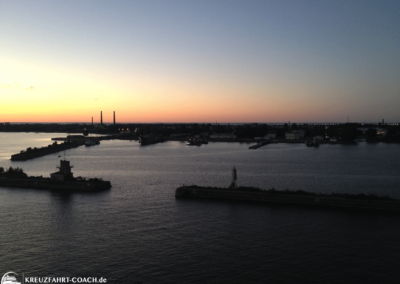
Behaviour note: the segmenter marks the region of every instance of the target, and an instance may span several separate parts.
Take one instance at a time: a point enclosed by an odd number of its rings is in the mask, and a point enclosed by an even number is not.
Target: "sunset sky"
[[[0,0],[0,122],[91,122],[91,116],[98,123],[102,110],[104,122],[112,122],[112,113],[116,110],[117,122],[216,122],[346,122],[348,117],[353,122],[400,122],[400,1],[336,0],[265,0],[261,1],[209,0],[163,0],[157,1],[105,0]]]

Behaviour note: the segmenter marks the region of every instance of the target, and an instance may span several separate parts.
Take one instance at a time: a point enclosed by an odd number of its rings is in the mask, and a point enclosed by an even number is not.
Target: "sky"
[[[104,122],[112,122],[114,110],[117,122],[267,122],[380,122],[400,122],[400,1],[340,0],[241,0],[149,0],[145,1],[123,0],[0,0],[0,122],[92,122],[99,122],[101,110]]]

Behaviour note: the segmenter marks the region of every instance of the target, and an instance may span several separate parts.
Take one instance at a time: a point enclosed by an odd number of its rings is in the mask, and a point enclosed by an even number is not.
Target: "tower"
[[[50,175],[52,180],[57,180],[64,181],[73,179],[73,173],[71,172],[71,168],[74,167],[70,165],[70,161],[64,160],[60,160],[60,166],[58,166],[59,170],[58,172],[52,173]]]
[[[59,172],[65,175],[69,175],[72,176],[71,168],[74,166],[70,166],[70,161],[64,160],[60,160]]]
[[[93,125],[93,116],[92,118],[92,127]]]
[[[232,170],[232,180],[231,187],[229,188],[233,189],[237,188],[237,174],[235,166],[234,166]]]
[[[115,110],[113,113],[113,121],[115,127]]]
[[[102,112],[101,110],[101,125],[103,125]]]

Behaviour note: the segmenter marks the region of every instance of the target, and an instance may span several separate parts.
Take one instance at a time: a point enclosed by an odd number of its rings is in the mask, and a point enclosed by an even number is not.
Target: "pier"
[[[78,147],[85,144],[83,140],[82,141],[66,142],[59,144],[55,143],[51,144],[46,147],[38,148],[28,148],[28,149],[17,154],[12,155],[11,158],[12,161],[24,161],[43,156],[47,155]]]
[[[175,189],[175,198],[194,198],[228,200],[245,201],[258,202],[272,204],[286,204],[325,208],[335,208],[361,209],[400,212],[400,200],[391,199],[386,197],[381,197],[364,195],[336,194],[318,194],[301,191],[281,191],[271,190],[265,191],[254,188],[237,188],[233,189],[192,186],[183,186]]]
[[[106,190],[111,188],[111,184],[110,181],[104,181],[98,178],[92,178],[74,177],[71,171],[72,166],[71,166],[69,161],[64,160],[60,160],[59,171],[50,174],[50,178],[30,176],[27,176],[22,169],[18,168],[14,169],[10,167],[8,170],[4,171],[4,169],[0,167],[0,187],[7,187],[30,188],[37,189],[49,189],[73,191],[86,191],[88,192]]]

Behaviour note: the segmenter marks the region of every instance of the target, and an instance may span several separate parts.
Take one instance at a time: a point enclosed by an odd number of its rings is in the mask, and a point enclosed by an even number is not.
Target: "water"
[[[232,165],[237,165],[239,184],[278,189],[301,189],[319,192],[371,193],[399,198],[400,182],[399,169],[400,145],[376,144],[361,144],[357,146],[322,145],[318,148],[308,148],[301,144],[272,144],[255,150],[248,150],[249,144],[229,143],[212,143],[198,147],[188,147],[182,142],[170,142],[140,147],[136,141],[102,141],[100,146],[78,148],[65,151],[66,158],[74,165],[74,176],[97,177],[112,181],[111,191],[96,193],[60,193],[55,191],[9,188],[0,188],[0,274],[11,271],[33,276],[95,276],[108,278],[110,283],[391,283],[400,280],[398,272],[400,226],[400,216],[336,210],[326,210],[220,201],[194,200],[175,200],[174,189],[183,184],[227,186],[230,182]],[[51,143],[50,137],[64,136],[62,134],[0,133],[0,167],[22,167],[28,174],[48,176],[55,171],[63,152],[24,162],[13,162],[8,160],[11,155],[29,147],[40,147]]]

